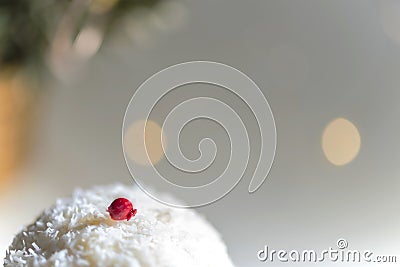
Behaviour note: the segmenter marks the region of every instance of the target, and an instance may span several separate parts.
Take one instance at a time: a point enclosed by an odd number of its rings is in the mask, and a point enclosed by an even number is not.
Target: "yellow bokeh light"
[[[349,163],[356,157],[359,152],[361,144],[361,138],[359,132],[357,128],[353,123],[346,119],[342,118],[337,118],[329,123],[326,127],[323,133],[322,140],[322,148],[325,155],[328,160],[334,165],[341,166]]]
[[[124,135],[124,150],[127,157],[131,160],[141,165],[150,165],[155,164],[161,160],[164,155],[162,140],[164,141],[164,148],[166,145],[165,141],[166,139],[161,128],[157,123],[151,120],[145,121],[146,120],[141,120],[134,123],[128,127]]]

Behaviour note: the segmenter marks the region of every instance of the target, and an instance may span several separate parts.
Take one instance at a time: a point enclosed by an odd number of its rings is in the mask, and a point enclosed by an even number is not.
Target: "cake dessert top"
[[[216,230],[202,217],[193,210],[172,208],[155,201],[134,186],[113,185],[97,187],[87,191],[77,190],[71,198],[59,199],[54,206],[47,209],[38,217],[36,221],[17,234],[7,252],[3,266],[115,266],[146,267],[204,267],[208,266],[229,267],[233,266],[227,254],[225,246]],[[114,200],[123,197],[131,200],[137,212],[131,220],[112,220],[107,208]]]

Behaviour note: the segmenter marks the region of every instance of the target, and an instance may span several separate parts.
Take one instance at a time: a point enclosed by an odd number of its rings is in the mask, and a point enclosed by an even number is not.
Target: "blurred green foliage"
[[[128,13],[139,7],[151,7],[161,0],[50,0],[0,0],[0,65],[31,64],[44,66],[45,58],[55,33],[67,15],[73,23],[75,35],[71,36],[71,42],[76,38],[82,26],[89,19],[91,23],[95,23],[101,24],[105,39],[111,31],[118,30],[118,20],[122,18]]]

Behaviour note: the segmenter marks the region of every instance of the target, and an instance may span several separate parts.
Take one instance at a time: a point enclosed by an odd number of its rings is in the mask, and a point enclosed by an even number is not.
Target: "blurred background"
[[[122,121],[129,99],[145,79],[168,66],[191,60],[212,60],[230,65],[249,75],[259,86],[267,98],[275,117],[278,140],[275,161],[267,180],[255,194],[248,194],[247,189],[258,155],[251,155],[249,167],[241,183],[227,196],[214,204],[196,209],[206,216],[222,234],[236,266],[260,266],[256,253],[266,245],[273,249],[310,249],[321,250],[336,246],[336,239],[346,238],[351,249],[368,250],[384,255],[400,255],[399,179],[400,145],[398,141],[400,134],[400,1],[392,0],[369,1],[359,0],[320,1],[316,0],[246,1],[140,0],[42,1],[15,0],[0,2],[0,211],[0,251],[5,252],[15,233],[59,197],[68,196],[74,188],[118,182],[133,183],[124,161],[121,143]],[[160,103],[149,129],[154,136],[159,136],[162,115],[185,99],[202,94],[222,99],[250,119],[246,124],[256,152],[259,139],[256,125],[245,105],[234,96],[209,85],[197,85],[175,92]],[[196,159],[198,140],[207,136],[212,137],[221,149],[214,167],[196,181],[210,180],[223,170],[229,145],[224,130],[211,122],[195,122],[182,133],[183,153]],[[155,137],[152,160],[171,174]],[[131,159],[141,163],[140,152]],[[176,179],[190,179],[176,174]],[[134,133],[131,138],[143,138]]]

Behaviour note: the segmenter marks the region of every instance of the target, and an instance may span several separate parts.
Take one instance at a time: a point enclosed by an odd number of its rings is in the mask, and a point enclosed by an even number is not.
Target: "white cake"
[[[227,254],[226,248],[216,230],[202,217],[193,210],[172,208],[154,201],[134,186],[113,185],[109,186],[96,187],[87,191],[77,190],[71,198],[58,200],[54,206],[44,211],[36,221],[18,234],[11,245],[4,261],[4,266],[112,266],[149,267],[232,267],[233,265]],[[113,221],[107,211],[108,206],[115,198],[124,197],[130,199],[138,212],[130,221]]]

